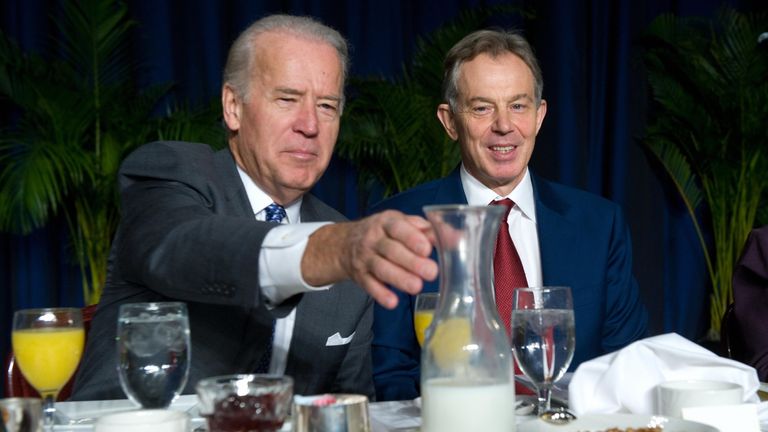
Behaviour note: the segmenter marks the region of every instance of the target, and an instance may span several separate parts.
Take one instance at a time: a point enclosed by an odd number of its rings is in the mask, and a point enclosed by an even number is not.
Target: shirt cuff
[[[277,305],[292,296],[300,293],[312,291],[327,290],[331,285],[316,287],[311,286],[304,281],[300,271],[301,263],[310,235],[323,226],[330,224],[332,222],[312,222],[314,223],[284,224],[270,230],[265,237],[260,250],[259,259],[259,282],[262,294],[269,300],[269,305]]]

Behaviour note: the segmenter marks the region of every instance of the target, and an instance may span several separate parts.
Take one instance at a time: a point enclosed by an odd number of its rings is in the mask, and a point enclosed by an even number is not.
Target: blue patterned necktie
[[[273,343],[275,332],[275,322],[273,319],[272,323],[271,336],[269,342],[263,355],[256,367],[255,373],[265,373],[269,372],[273,348]],[[268,222],[280,224],[287,215],[284,207],[275,203],[270,203],[264,210],[266,214],[265,219]]]
[[[265,220],[269,222],[277,223],[281,223],[282,221],[287,215],[284,207],[276,203],[272,203],[265,207],[266,216]]]

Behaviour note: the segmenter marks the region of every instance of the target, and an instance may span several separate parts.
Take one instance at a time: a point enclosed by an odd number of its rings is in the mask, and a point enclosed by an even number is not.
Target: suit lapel
[[[222,205],[221,213],[228,215],[249,218],[254,218],[253,210],[239,174],[237,170],[237,166],[229,149],[224,149],[215,153],[214,159],[218,180],[217,185],[220,189],[220,193],[224,198],[224,202],[216,205]],[[272,329],[272,316],[262,305],[250,309],[248,321],[243,325],[246,329],[243,333],[243,339],[240,343],[242,347],[238,357],[244,366],[244,370],[255,370],[264,352],[262,349],[256,349],[252,347],[265,347],[270,343],[271,333],[262,329]]]
[[[323,364],[322,351],[316,348],[320,346],[325,346],[326,340],[337,321],[343,321],[343,308],[337,308],[343,304],[343,299],[339,298],[340,291],[332,288],[328,290],[312,293],[305,293],[301,295],[301,299],[297,304],[293,331],[286,363],[286,374],[290,375],[296,371],[308,371],[317,369],[317,366]],[[310,195],[305,195],[300,211],[302,222],[315,222],[329,220],[323,216],[321,209],[313,203],[315,198]],[[315,356],[312,360],[315,364],[309,364],[305,352],[310,352]],[[296,388],[293,391],[297,394],[305,394],[308,389]],[[329,316],[335,317],[337,320],[328,320]]]
[[[566,284],[575,269],[571,267],[580,260],[574,257],[578,252],[573,247],[578,240],[579,227],[568,217],[569,206],[558,195],[547,182],[538,178],[531,173],[533,184],[536,207],[537,225],[543,281],[543,285],[555,285]]]
[[[434,204],[467,204],[467,199],[461,182],[460,171],[460,166],[458,166],[441,181],[436,191],[435,196]]]
[[[249,201],[248,197],[237,170],[237,166],[229,149],[223,149],[215,153],[215,164],[217,173],[221,180],[221,190],[226,202],[228,203],[228,207],[232,208],[236,215],[253,217],[253,210]]]

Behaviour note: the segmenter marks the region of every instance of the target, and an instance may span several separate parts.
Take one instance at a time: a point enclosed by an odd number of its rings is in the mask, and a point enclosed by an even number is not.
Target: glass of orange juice
[[[81,311],[75,308],[46,308],[44,309],[27,309],[19,310],[14,313],[12,336],[12,346],[16,361],[24,377],[40,394],[43,399],[46,430],[53,430],[55,408],[54,403],[59,392],[75,372],[83,352],[85,336]]]
[[[420,346],[423,346],[427,329],[431,324],[438,300],[438,292],[429,292],[427,293],[421,293],[417,295],[414,310],[414,328],[417,340]]]

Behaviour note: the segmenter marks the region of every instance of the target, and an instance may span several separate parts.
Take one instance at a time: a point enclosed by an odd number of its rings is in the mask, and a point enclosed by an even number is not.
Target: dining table
[[[534,396],[518,395],[516,414],[517,432],[565,432],[584,431],[597,432],[613,427],[644,427],[648,425],[660,425],[664,432],[720,432],[717,428],[699,423],[678,419],[672,419],[659,416],[651,416],[622,414],[587,415],[566,426],[548,424],[533,414]],[[119,400],[63,402],[56,403],[57,414],[56,425],[53,429],[57,432],[85,432],[93,430],[96,419],[105,414],[138,409],[137,405],[127,399]],[[368,408],[371,432],[419,432],[421,424],[420,398],[413,400],[376,402],[370,402]],[[204,432],[208,431],[205,419],[200,416],[196,394],[180,395],[168,409],[186,412],[191,418],[189,432]],[[553,405],[567,407],[568,397],[567,387],[561,384],[553,393]],[[763,404],[768,404],[768,385],[764,385],[762,394]],[[279,432],[291,432],[292,426],[289,418]],[[768,421],[761,419],[760,432],[768,432]],[[566,385],[569,379],[564,379]]]
[[[98,417],[107,414],[138,409],[137,405],[125,398],[124,400],[60,402],[56,403],[57,415],[56,424],[54,428],[55,432],[84,432],[93,430],[93,426]],[[418,432],[421,424],[421,413],[419,399],[403,401],[369,402],[369,415],[371,432]],[[205,421],[200,415],[197,409],[197,395],[180,395],[171,405],[168,409],[187,412],[191,420],[190,425],[190,432],[204,432],[208,431]],[[517,415],[518,424],[538,421],[534,415]],[[279,431],[284,432],[292,431],[290,418]]]

